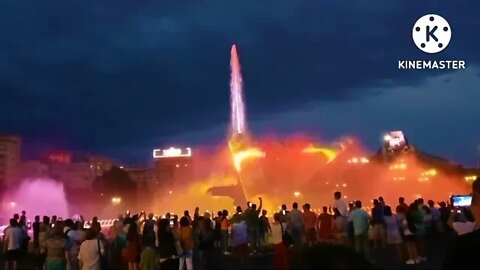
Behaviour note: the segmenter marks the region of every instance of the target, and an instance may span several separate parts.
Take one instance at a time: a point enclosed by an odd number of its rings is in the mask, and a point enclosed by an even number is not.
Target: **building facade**
[[[49,154],[46,162],[48,165],[50,177],[64,184],[66,191],[85,190],[90,189],[93,182],[96,177],[101,175],[112,167],[113,163],[110,158],[66,151],[57,151]]]
[[[4,186],[7,187],[15,185],[19,179],[19,174],[21,162],[21,138],[16,136],[0,135],[0,186]]]
[[[189,181],[193,176],[193,165],[192,152],[191,148],[177,148],[172,147],[164,149],[157,149],[153,150],[154,166],[154,174],[159,186],[168,188],[169,187],[176,184],[180,184]]]

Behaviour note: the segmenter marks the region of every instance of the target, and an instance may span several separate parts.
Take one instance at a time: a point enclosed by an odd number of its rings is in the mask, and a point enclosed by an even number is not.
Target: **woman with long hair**
[[[158,231],[157,236],[159,245],[158,248],[160,260],[161,270],[178,270],[179,268],[177,256],[176,241],[174,234],[172,232],[170,225],[170,221],[167,219],[161,219],[158,223]]]
[[[126,245],[122,252],[122,256],[124,260],[128,265],[128,270],[138,270],[138,265],[140,258],[141,249],[140,242],[140,237],[138,231],[138,227],[135,222],[131,222],[128,227],[126,238]]]
[[[215,237],[215,233],[212,222],[210,218],[205,218],[202,223],[200,231],[199,242],[200,261],[199,263],[200,269],[209,269],[208,264],[211,260],[211,256],[214,249]]]

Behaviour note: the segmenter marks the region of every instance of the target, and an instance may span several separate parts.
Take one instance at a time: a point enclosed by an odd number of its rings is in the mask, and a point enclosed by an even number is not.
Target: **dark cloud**
[[[385,84],[393,86],[412,85],[435,73],[397,71],[396,61],[400,59],[420,59],[429,57],[418,50],[411,41],[411,27],[417,18],[427,13],[439,13],[451,22],[454,33],[451,44],[440,56],[447,59],[461,58],[477,64],[480,57],[475,53],[480,44],[477,17],[480,4],[474,1],[345,1],[172,1],[104,1],[47,2],[41,1],[3,1],[0,5],[0,24],[6,26],[0,37],[0,116],[0,130],[23,134],[27,141],[109,153],[119,153],[120,149],[142,149],[171,140],[175,135],[194,130],[199,131],[227,123],[229,115],[228,64],[231,43],[238,43],[244,77],[249,116],[254,119],[268,113],[286,111],[305,106],[313,101],[340,102],[383,93],[367,90]]]

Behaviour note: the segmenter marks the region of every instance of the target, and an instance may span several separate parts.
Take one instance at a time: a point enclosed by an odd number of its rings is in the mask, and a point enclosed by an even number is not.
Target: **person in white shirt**
[[[302,243],[304,232],[304,226],[303,213],[299,210],[298,209],[298,203],[294,202],[292,211],[290,211],[287,217],[287,227],[289,231],[293,241],[294,246],[300,246]]]
[[[342,197],[341,192],[338,192],[338,191],[334,193],[334,196],[333,209],[338,209],[339,213],[343,216],[345,217],[348,216],[347,204],[346,203]]]
[[[102,242],[96,238],[96,232],[92,229],[88,229],[86,232],[86,240],[81,244],[80,249],[78,256],[80,263],[80,270],[101,270],[101,256],[105,255],[104,247]]]
[[[5,246],[4,248],[5,254],[5,270],[12,269],[16,270],[20,254],[20,249],[22,238],[22,233],[21,229],[18,225],[18,221],[15,219],[10,219],[10,226],[5,229],[3,242]]]

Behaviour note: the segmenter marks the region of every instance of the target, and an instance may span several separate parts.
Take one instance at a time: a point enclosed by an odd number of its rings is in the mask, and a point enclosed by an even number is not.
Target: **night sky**
[[[227,132],[229,117],[229,54],[231,44],[237,43],[244,78],[249,128],[257,137],[270,132],[284,137],[299,131],[323,141],[331,141],[346,135],[357,136],[372,152],[380,145],[382,134],[389,130],[403,130],[413,144],[430,153],[446,156],[460,163],[475,164],[480,156],[480,18],[480,2],[471,0],[439,1],[372,0],[326,1],[315,0],[237,1],[232,0],[136,1],[128,0],[20,1],[6,0],[0,2],[0,132],[18,134],[24,138],[24,157],[32,158],[47,150],[60,149],[78,150],[107,155],[121,161],[148,162],[154,146],[187,145],[211,145],[223,140]],[[419,17],[430,13],[439,14],[448,20],[452,29],[452,40],[445,50],[435,55],[428,55],[417,49],[411,38],[412,26]],[[397,60],[450,60],[467,60],[467,70],[456,71],[397,70]]]

